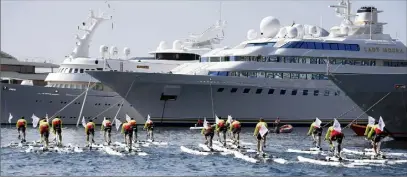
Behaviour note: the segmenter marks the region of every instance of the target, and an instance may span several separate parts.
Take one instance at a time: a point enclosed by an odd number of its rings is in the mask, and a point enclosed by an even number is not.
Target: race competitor
[[[132,136],[133,138],[132,140],[135,144],[137,141],[137,124],[136,120],[133,119],[135,118],[131,118],[129,122],[132,126]]]
[[[154,125],[152,121],[148,118],[144,126],[145,127],[142,129],[147,131],[147,138],[150,138],[153,142],[154,140],[153,132],[154,126]]]
[[[219,118],[219,120],[216,124],[216,132],[220,141],[222,142],[220,137],[220,133],[222,133],[223,138],[224,142],[223,140],[223,146],[226,146],[226,137],[227,129],[225,121],[223,119]]]
[[[127,121],[124,124],[123,122],[121,133],[124,134],[125,143],[128,147],[130,152],[132,149],[132,140],[133,128],[131,124]]]
[[[267,147],[266,146],[266,139],[268,132],[269,131],[267,127],[268,127],[267,123],[265,122],[263,118],[260,118],[259,122],[257,124],[254,133],[253,137],[254,136],[255,136],[257,140],[257,153],[259,154],[263,152],[263,148]],[[261,146],[261,142],[263,139],[263,146]]]
[[[87,146],[89,146],[90,145],[89,140],[90,133],[92,136],[92,143],[95,143],[94,138],[95,127],[96,127],[92,120],[92,119],[87,123],[86,124],[85,128],[86,138]]]
[[[20,138],[22,143],[25,142],[26,142],[26,135],[27,121],[23,118],[25,117],[22,117],[17,121],[16,126],[17,129],[19,134],[18,137],[19,141],[20,140]],[[21,139],[21,133],[23,134],[23,138]]]
[[[319,150],[323,150],[322,149],[320,145],[321,145],[321,137],[323,129],[322,129],[321,125],[321,121],[317,118],[316,119],[311,125],[307,134],[308,136],[312,135],[313,140],[313,144],[315,144],[315,147],[319,149]]]
[[[230,128],[230,132],[232,132],[233,144],[236,144],[238,148],[240,148],[239,144],[240,138],[241,127],[241,123],[235,119],[233,119]]]
[[[380,155],[384,158],[384,156],[380,154],[380,150],[381,141],[385,136],[384,128],[385,126],[384,122],[382,119],[382,117],[380,117],[379,122],[376,122],[376,126],[375,124],[371,129],[368,134],[368,139],[372,141],[373,149],[375,153],[375,157],[377,157]]]
[[[341,150],[341,146],[344,135],[341,131],[341,128],[339,123],[335,118],[334,120],[334,124],[328,128],[328,130],[325,136],[325,140],[328,141],[328,142],[330,146],[330,151],[333,152],[334,152],[334,156],[338,157],[340,161],[342,159],[340,156]],[[337,145],[336,146],[334,145],[334,141]]]
[[[102,123],[101,127],[101,131],[104,131],[104,138],[105,144],[106,142],[109,146],[111,142],[111,138],[112,122],[111,123],[110,118],[106,118]]]
[[[39,126],[39,130],[41,138],[41,142],[45,143],[44,144],[44,150],[48,149],[49,141],[49,125],[47,121],[41,121]]]
[[[62,120],[57,117],[52,120],[52,127],[53,133],[55,136],[57,146],[62,146]],[[58,140],[57,138],[58,136]]]
[[[205,142],[206,146],[207,144],[208,146],[211,150],[212,151],[213,151],[212,146],[213,139],[214,135],[215,125],[212,125],[208,122],[207,121],[205,125],[205,121],[204,123],[204,127],[201,132],[204,136],[206,141]],[[209,141],[208,139],[209,137]]]

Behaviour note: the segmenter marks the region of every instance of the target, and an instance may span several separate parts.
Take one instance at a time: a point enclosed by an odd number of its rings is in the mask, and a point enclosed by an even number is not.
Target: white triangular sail
[[[317,117],[315,121],[315,125],[319,128],[320,127],[322,122],[321,121],[318,117]]]
[[[381,116],[380,117],[378,125],[380,130],[383,131],[384,131],[385,124]]]
[[[229,115],[228,116],[227,122],[230,124],[231,123],[233,118],[231,117],[233,116]]]
[[[49,123],[49,118],[47,113],[45,117],[47,122]]]
[[[206,116],[204,119],[203,126],[205,129],[208,128],[207,122],[208,123],[206,119]]]
[[[39,118],[33,114],[31,118],[33,119],[32,123],[34,128],[36,128],[40,119],[41,118]]]
[[[269,131],[266,127],[265,125],[261,125],[259,132],[262,138],[263,137],[264,137],[265,134]]]
[[[83,127],[86,127],[86,123],[85,118],[83,115],[82,122]]]
[[[11,119],[13,119],[13,117],[11,113],[9,113],[9,117],[8,122],[11,123]]]
[[[102,122],[102,125],[105,126],[106,126],[106,118],[105,116]]]
[[[129,121],[131,120],[130,115],[129,117],[126,113],[125,117],[126,115],[126,121],[130,122]]]
[[[219,123],[219,119],[217,115],[215,115],[215,123],[218,124]]]
[[[334,119],[334,122],[333,127],[335,131],[340,132],[341,132],[341,126],[337,119]]]
[[[368,117],[368,125],[374,125],[375,123],[375,119],[373,117],[369,116]]]
[[[120,126],[122,123],[119,119],[115,119],[115,125],[118,132],[120,127]]]
[[[151,121],[151,118],[149,114],[148,114],[147,118],[147,122]]]

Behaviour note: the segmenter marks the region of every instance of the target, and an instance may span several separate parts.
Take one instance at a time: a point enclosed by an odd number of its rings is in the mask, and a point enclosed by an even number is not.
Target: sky
[[[304,0],[288,1],[279,1],[275,0],[261,1],[214,1],[108,1],[111,7],[110,11],[105,1],[35,1],[1,0],[1,50],[14,56],[20,60],[50,60],[57,64],[63,61],[64,57],[71,53],[74,49],[76,40],[74,36],[78,33],[78,26],[87,19],[90,9],[105,11],[113,16],[113,20],[102,23],[96,31],[91,44],[90,51],[90,57],[100,57],[99,49],[100,45],[117,46],[119,50],[119,56],[123,56],[123,48],[128,46],[131,50],[130,56],[150,56],[148,52],[155,50],[161,41],[165,41],[171,46],[173,41],[186,39],[192,33],[201,33],[216,22],[220,18],[227,21],[227,26],[225,30],[225,39],[222,44],[230,47],[235,46],[245,40],[249,29],[259,30],[260,21],[265,17],[270,16],[277,17],[282,25],[289,25],[293,23],[319,25],[328,30],[332,27],[340,24],[341,19],[335,15],[334,9],[327,7],[336,4],[340,1],[327,0],[311,1]],[[387,0],[383,1],[373,0],[353,0],[352,5],[352,13],[362,6],[374,6],[383,12],[378,15],[379,22],[389,23],[384,28],[384,33],[389,34],[394,38],[399,38],[405,45],[407,40],[406,17],[407,2],[403,0]],[[110,26],[114,22],[114,29]]]

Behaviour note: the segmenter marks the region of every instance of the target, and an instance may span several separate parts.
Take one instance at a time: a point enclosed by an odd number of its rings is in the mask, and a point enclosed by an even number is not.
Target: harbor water
[[[390,165],[385,164],[375,165],[364,165],[355,167],[325,166],[297,161],[297,156],[314,157],[318,155],[301,154],[286,152],[287,149],[303,149],[311,147],[311,137],[306,136],[308,128],[295,128],[292,133],[282,134],[269,134],[265,151],[272,155],[285,159],[288,163],[282,164],[271,161],[265,162],[253,163],[238,159],[231,155],[213,154],[205,156],[190,154],[181,151],[180,146],[199,149],[198,144],[203,143],[204,139],[199,130],[191,130],[187,127],[168,128],[156,127],[154,136],[156,141],[168,142],[168,146],[157,146],[141,147],[142,151],[149,155],[143,156],[134,155],[122,156],[116,156],[107,154],[102,151],[87,151],[75,153],[59,153],[55,152],[39,153],[25,152],[24,148],[6,147],[9,143],[18,141],[18,132],[14,126],[2,125],[1,132],[1,175],[21,176],[54,175],[63,175],[88,176],[92,175],[101,176],[192,176],[222,176],[226,175],[237,176],[301,176],[305,175],[320,176],[377,176],[384,175],[400,176],[407,174],[407,163]],[[83,127],[77,128],[73,126],[67,126],[63,131],[63,142],[84,146],[86,138]],[[343,148],[356,149],[370,148],[369,143],[362,137],[356,137],[350,129],[344,129],[345,136]],[[381,151],[407,153],[406,144],[388,141],[383,143]],[[242,142],[257,143],[253,135],[253,127],[247,128],[243,127],[241,138]],[[37,129],[29,127],[27,131],[27,142],[39,140],[39,134]],[[112,141],[123,141],[123,136],[118,131],[112,130]],[[102,143],[102,134],[98,128],[95,134],[95,143]],[[139,130],[139,139],[146,140],[146,133]],[[329,145],[322,140],[322,147],[325,151]],[[50,140],[55,136],[50,135]]]

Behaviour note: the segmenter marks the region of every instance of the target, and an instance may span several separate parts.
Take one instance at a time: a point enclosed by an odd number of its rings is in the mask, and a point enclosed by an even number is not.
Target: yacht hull
[[[317,117],[326,123],[336,117],[340,116],[338,120],[342,123],[348,123],[362,114],[361,110],[349,99],[344,94],[335,95],[333,91],[339,89],[328,80],[281,80],[266,78],[250,78],[194,75],[165,74],[153,73],[102,72],[90,72],[88,73],[121,95],[125,95],[131,84],[135,82],[126,100],[133,105],[138,113],[143,116],[149,115],[156,120],[165,122],[165,121],[177,119],[190,120],[194,120],[205,117],[212,122],[215,114],[224,118],[230,115],[244,123],[255,123],[261,117],[269,121],[273,120],[279,117],[282,122],[294,124],[309,124]],[[330,95],[324,96],[324,90],[331,90]],[[308,95],[303,95],[302,90],[309,90]],[[319,90],[319,94],[314,96],[313,90]],[[364,115],[359,118],[366,120],[368,116]],[[269,89],[275,89],[273,93],[269,95]],[[250,89],[248,93],[244,93],[244,89]],[[281,94],[281,90],[286,90],[285,94]],[[293,95],[293,90],[297,90],[297,94]]]
[[[347,93],[348,96],[363,110],[368,110],[366,113],[378,120],[381,115],[385,123],[385,127],[392,135],[396,139],[407,140],[407,88],[396,88],[396,85],[402,85],[407,86],[407,74],[359,74],[355,75],[343,74],[335,74],[334,76],[330,76],[330,79],[340,88]]]
[[[55,114],[61,117],[64,125],[77,124],[78,118],[84,99],[85,93],[79,97],[78,96],[86,91],[83,89],[56,88],[51,87],[31,86],[12,84],[7,84],[1,83],[1,124],[8,124],[9,113],[13,116],[11,123],[15,123],[20,117],[24,116],[28,123],[31,123],[31,118],[34,113],[37,117],[45,117],[46,113],[50,117]],[[121,96],[114,92],[110,92],[90,90],[89,89],[82,115],[86,118],[98,117],[93,121],[97,124],[101,124],[103,117],[107,117],[114,118],[123,100]],[[131,117],[137,117],[136,121],[140,123],[144,123],[145,119],[139,116],[135,110],[125,99],[123,105],[117,117],[123,122],[125,119],[125,114],[127,114]],[[69,105],[68,104],[76,98],[78,98]],[[61,113],[56,112],[62,109]]]

